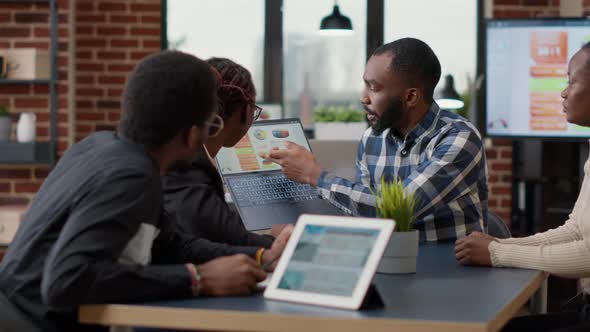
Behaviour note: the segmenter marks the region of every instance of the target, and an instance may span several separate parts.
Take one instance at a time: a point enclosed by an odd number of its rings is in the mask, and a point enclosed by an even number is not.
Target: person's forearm
[[[334,175],[327,172],[322,172],[318,183],[318,187],[323,198],[328,200],[338,207],[353,215],[371,217],[376,216],[376,198],[371,188],[366,186],[361,183],[354,183],[346,179]]]
[[[216,243],[202,238],[180,237],[175,240],[165,241],[159,240],[155,242],[152,252],[153,254],[153,261],[157,263],[175,263],[179,264],[187,262],[191,262],[197,264],[204,263],[216,258],[224,256],[228,256],[236,254],[245,254],[254,258],[258,247],[242,246],[233,246],[220,243]]]
[[[161,227],[159,235],[155,240],[152,247],[152,261],[157,264],[182,264],[188,262],[199,264],[219,257],[237,254],[245,254],[253,258],[258,247],[238,246],[233,246],[221,243],[217,243],[203,238],[197,238],[189,234],[185,234],[180,231],[177,224],[170,220],[162,220]]]
[[[188,297],[192,295],[190,285],[190,274],[184,265],[174,265],[146,266],[111,263],[101,263],[97,264],[87,263],[75,265],[64,262],[60,265],[46,266],[42,283],[42,296],[45,303],[54,306],[74,306],[93,303],[107,303],[149,301]],[[72,263],[80,260],[72,257]]]
[[[248,246],[269,248],[271,247],[274,240],[274,237],[270,235],[262,234],[258,234],[250,232],[249,231],[248,238]]]
[[[570,219],[563,225],[557,228],[545,232],[522,238],[517,238],[499,239],[498,242],[505,244],[512,244],[526,246],[532,246],[544,244],[553,244],[576,241],[583,239],[573,219]]]
[[[590,251],[583,240],[551,245],[528,246],[505,244],[494,241],[490,243],[489,248],[491,261],[493,266],[498,267],[511,267],[533,269],[545,271],[560,276],[572,278],[579,278],[590,277]]]

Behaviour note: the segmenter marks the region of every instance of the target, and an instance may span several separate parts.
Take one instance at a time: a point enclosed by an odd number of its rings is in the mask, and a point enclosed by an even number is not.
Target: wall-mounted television
[[[561,92],[567,85],[567,65],[569,60],[586,42],[590,41],[590,19],[582,18],[560,19],[527,19],[487,20],[485,30],[486,39],[485,66],[485,131],[487,136],[497,137],[578,138],[590,138],[590,128],[582,127],[568,123],[562,110]]]

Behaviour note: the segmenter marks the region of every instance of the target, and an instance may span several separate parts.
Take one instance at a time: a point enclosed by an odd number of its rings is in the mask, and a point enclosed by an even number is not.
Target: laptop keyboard
[[[269,175],[246,177],[242,177],[235,179],[230,179],[230,184],[234,195],[234,199],[243,203],[249,203],[253,205],[262,205],[278,203],[303,201],[317,199],[318,195],[317,191],[309,185],[305,184],[301,184],[290,180],[282,174]]]

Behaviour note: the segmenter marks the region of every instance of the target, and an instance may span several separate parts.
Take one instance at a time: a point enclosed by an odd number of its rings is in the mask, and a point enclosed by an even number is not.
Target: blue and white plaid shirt
[[[440,110],[437,104],[433,103],[423,120],[403,139],[388,129],[378,136],[374,135],[371,127],[365,132],[359,146],[357,158],[357,171],[355,183],[323,171],[318,182],[318,188],[321,195],[351,215],[376,217],[376,199],[374,193],[380,189],[382,176],[387,182],[397,178],[402,179],[406,192],[414,192],[418,200],[415,228],[419,229],[421,241],[432,241],[449,240],[461,238],[473,231],[481,231],[487,224],[488,194],[486,165],[484,148],[480,134],[474,126],[463,118],[449,111]]]

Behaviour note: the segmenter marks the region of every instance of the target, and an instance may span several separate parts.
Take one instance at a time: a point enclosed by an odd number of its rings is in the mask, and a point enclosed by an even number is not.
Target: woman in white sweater
[[[581,278],[584,304],[579,311],[563,312],[540,315],[520,317],[509,322],[503,331],[590,331],[590,158],[584,166],[585,177],[577,201],[571,214],[563,226],[525,238],[497,239],[485,234],[476,232],[456,242],[455,251],[456,258],[461,264],[538,269],[563,277]],[[571,59],[568,66],[568,85],[561,94],[563,101],[563,110],[568,122],[583,126],[590,127],[590,43],[586,43]]]

